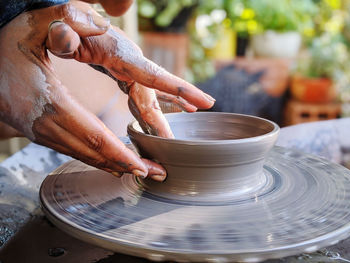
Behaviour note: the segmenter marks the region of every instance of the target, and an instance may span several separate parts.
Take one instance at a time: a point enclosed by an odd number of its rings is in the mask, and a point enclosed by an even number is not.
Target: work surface
[[[49,149],[35,144],[31,144],[8,159],[0,165],[0,248],[0,263],[53,262],[63,262],[67,263],[74,262],[97,262],[101,263],[110,262],[151,262],[147,260],[114,253],[85,243],[69,236],[52,225],[43,215],[39,206],[38,195],[40,184],[47,174],[71,158],[60,154]],[[349,161],[350,147],[350,119],[341,119],[341,120],[322,122],[303,125],[282,129],[277,145],[292,147],[323,156],[329,160],[345,164]],[[277,260],[272,260],[268,262],[350,262],[350,238],[335,245],[312,254],[305,254]]]

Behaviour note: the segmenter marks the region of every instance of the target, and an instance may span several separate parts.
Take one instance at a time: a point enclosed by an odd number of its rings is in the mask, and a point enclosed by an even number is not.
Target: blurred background
[[[170,71],[193,83],[217,99],[212,111],[233,112],[260,116],[276,122],[282,127],[303,123],[350,117],[350,0],[157,0],[138,0],[137,13],[140,44],[143,48],[145,55]],[[326,150],[337,144],[326,140],[331,134],[318,135],[320,149]],[[341,147],[342,163],[349,167],[349,148]],[[311,135],[312,127],[295,146],[307,151],[302,145]],[[164,111],[173,111],[177,109],[162,104]],[[350,129],[344,125],[345,132]]]
[[[286,126],[300,123],[338,118],[350,116],[350,0],[135,0],[134,6],[121,18],[111,18],[112,23],[123,28],[130,37],[141,46],[146,56],[171,72],[193,83],[216,98],[217,102],[212,110],[250,114],[267,118],[276,122],[281,126]],[[103,75],[82,64],[52,57],[53,61],[62,81],[82,103],[95,113],[119,136],[125,135],[125,126],[132,118],[127,109],[126,97],[119,92],[115,83]],[[15,152],[28,142],[24,140],[12,139],[13,140],[0,142],[0,160]],[[161,103],[164,112],[181,111],[175,105]],[[96,10],[106,15],[100,5],[94,5]]]
[[[313,121],[337,118],[350,115],[350,0],[208,0],[164,0],[160,1],[138,0],[138,22],[142,45],[146,55],[169,70],[195,84],[216,98],[217,102],[213,110],[252,114],[268,118],[284,126]]]

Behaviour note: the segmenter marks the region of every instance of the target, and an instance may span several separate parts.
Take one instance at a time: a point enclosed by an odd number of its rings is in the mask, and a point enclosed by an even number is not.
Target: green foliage
[[[241,35],[245,35],[257,33],[269,30],[280,32],[294,31],[303,32],[305,28],[312,26],[312,16],[317,12],[318,8],[312,0],[226,0],[226,8],[228,15],[232,21],[233,28]]]
[[[141,28],[152,30],[166,29],[184,9],[189,8],[193,10],[187,30],[190,38],[189,68],[187,78],[193,82],[202,81],[215,74],[214,68],[205,50],[214,46],[220,34],[220,28],[223,24],[231,26],[239,36],[246,36],[270,30],[281,32],[297,31],[303,34],[305,44],[309,50],[307,56],[298,61],[298,71],[306,76],[315,77],[323,76],[332,78],[341,86],[340,90],[347,90],[350,94],[350,58],[349,54],[350,40],[350,0],[138,0],[138,10]],[[222,22],[215,21],[212,13],[217,10],[225,11],[227,16]],[[204,18],[208,23],[203,27],[199,29],[197,21]]]
[[[308,54],[302,57],[298,62],[298,72],[305,76],[312,77],[325,77],[330,78],[336,80],[339,76],[340,72],[348,71],[350,69],[349,58],[349,54],[346,46],[344,40],[344,38],[340,35],[333,36],[329,34],[324,34],[320,37],[314,38],[308,50]]]
[[[198,0],[196,11],[196,15],[205,14],[209,14],[214,10],[219,9],[223,9],[225,4],[225,0]]]
[[[189,32],[190,40],[190,44],[189,51],[190,55],[188,61],[189,68],[187,70],[186,76],[186,80],[187,80],[193,83],[203,82],[204,81],[215,74],[215,70],[213,65],[211,61],[207,56],[206,51],[206,46],[211,45],[212,41],[214,44],[217,37],[215,33],[218,25],[214,24],[207,27],[207,34],[203,36],[198,33],[195,26],[195,23],[191,23],[188,28]]]
[[[151,19],[155,26],[160,27],[166,27],[171,24],[175,17],[177,17],[184,8],[188,8],[197,4],[199,0],[138,0],[138,13],[141,18]]]
[[[311,77],[327,77],[332,79],[339,96],[340,101],[348,104],[348,109],[350,109],[350,32],[350,0],[313,0],[318,7],[318,12],[312,17],[314,26],[308,30],[304,32],[304,41],[307,47],[308,55],[300,58],[298,62],[297,71],[301,74]]]
[[[202,15],[209,15],[214,10],[222,9],[224,6],[224,0],[138,0],[138,11],[141,29],[146,30],[157,30],[160,28],[166,29],[182,11],[187,8],[195,7],[189,20],[193,21],[187,28],[190,40],[188,67],[186,74],[186,79],[192,82],[200,82],[215,74],[215,69],[207,55],[204,49],[214,45],[218,36],[218,23],[212,23],[204,27],[205,34],[200,34],[197,29],[195,24],[196,18]]]
[[[188,8],[195,7],[195,14],[197,15],[210,13],[213,9],[222,9],[224,5],[224,0],[137,0],[138,6],[138,12],[139,16],[143,22],[147,19],[152,21],[156,27],[164,28],[170,25],[173,21],[184,9]]]
[[[207,56],[206,49],[211,48],[215,45],[220,33],[220,28],[222,27],[222,23],[226,16],[226,12],[221,9],[223,6],[223,1],[218,0],[206,1],[199,1],[199,4],[194,13],[194,16],[187,28],[187,32],[189,33],[190,41],[188,67],[186,77],[187,80],[194,83],[202,82],[215,74],[215,69],[213,63]],[[218,19],[218,13],[221,18]]]

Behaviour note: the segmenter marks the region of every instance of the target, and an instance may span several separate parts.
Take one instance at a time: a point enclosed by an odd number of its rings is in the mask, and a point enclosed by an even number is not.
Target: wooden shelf
[[[341,104],[336,102],[326,103],[318,103],[320,104],[312,103],[308,103],[302,102],[295,100],[289,100],[286,104],[285,108],[284,121],[284,125],[291,125],[308,122],[326,120],[339,118],[341,114]]]

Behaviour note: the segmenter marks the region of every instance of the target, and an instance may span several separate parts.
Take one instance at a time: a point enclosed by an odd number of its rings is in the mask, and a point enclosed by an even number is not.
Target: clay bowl
[[[268,120],[257,117],[231,113],[199,112],[195,113],[173,113],[165,115],[175,136],[175,139],[168,139],[145,134],[136,120],[128,125],[128,135],[142,157],[155,160],[163,165],[167,171],[168,176],[165,182],[161,183],[148,179],[138,181],[148,193],[166,198],[178,200],[213,201],[232,199],[233,197],[256,192],[268,182],[263,170],[264,159],[273,146],[277,138],[279,131],[279,126]]]

